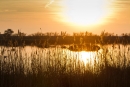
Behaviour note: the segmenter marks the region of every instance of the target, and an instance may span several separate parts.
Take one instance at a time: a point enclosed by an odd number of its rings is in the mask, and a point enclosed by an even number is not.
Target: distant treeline
[[[86,43],[99,44],[111,44],[116,43],[114,44],[118,43],[116,44],[120,43],[123,44],[129,44],[130,42],[130,36],[7,36],[1,35],[0,38],[0,45],[11,45],[15,46],[22,45],[36,45],[47,44],[54,45],[69,44],[82,44]]]
[[[105,32],[105,30],[100,33],[102,34],[98,35],[94,34],[91,32],[85,31],[87,32],[79,32],[77,33],[73,32],[73,35],[66,34],[68,33],[66,32],[61,31],[61,33],[53,32],[49,32],[45,33],[39,32],[26,36],[26,34],[22,32],[19,29],[17,33],[13,34],[15,32],[11,29],[6,29],[8,30],[5,30],[4,34],[0,34],[0,45],[12,46],[27,45],[32,45],[43,46],[48,47],[48,45],[59,45],[64,44],[62,45],[67,44],[83,44],[87,43],[96,44],[114,44],[112,43],[129,44],[130,42],[130,33],[122,33],[121,37],[120,35],[119,37],[117,34]]]

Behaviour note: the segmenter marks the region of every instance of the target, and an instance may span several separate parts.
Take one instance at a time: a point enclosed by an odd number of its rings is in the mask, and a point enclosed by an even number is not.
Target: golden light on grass
[[[86,26],[90,26],[95,25],[102,24],[106,22],[106,18],[111,15],[113,11],[109,8],[111,8],[111,4],[112,4],[114,0],[63,0],[62,3],[60,3],[63,8],[62,12],[58,15],[62,16],[62,20],[61,18],[60,20],[66,23],[71,25]]]
[[[93,52],[89,52],[83,51],[81,52],[81,56],[80,60],[85,64],[90,63],[90,61],[93,66],[94,62],[94,54],[91,53]]]

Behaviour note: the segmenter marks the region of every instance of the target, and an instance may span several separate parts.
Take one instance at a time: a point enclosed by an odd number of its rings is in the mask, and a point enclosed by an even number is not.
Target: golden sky
[[[44,32],[55,32],[66,31],[70,34],[73,32],[80,32],[87,31],[92,32],[95,34],[99,34],[104,30],[111,33],[121,34],[122,33],[130,33],[130,0],[0,0],[0,32],[3,33],[6,29],[10,28],[14,30],[16,33],[19,28],[22,32],[29,34],[42,31],[40,29],[41,27],[43,33]]]

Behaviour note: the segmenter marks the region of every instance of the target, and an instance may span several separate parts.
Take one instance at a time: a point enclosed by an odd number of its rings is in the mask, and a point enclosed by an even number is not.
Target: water
[[[1,46],[0,49],[1,54],[0,55],[0,64],[1,71],[11,73],[15,71],[22,71],[26,74],[30,72],[38,72],[39,68],[43,71],[52,70],[56,70],[54,71],[61,69],[66,71],[64,72],[78,72],[76,71],[83,72],[87,70],[88,70],[95,73],[96,72],[98,72],[106,66],[106,64],[109,66],[118,67],[122,68],[130,66],[130,45],[112,44],[114,45],[107,45],[101,46],[101,49],[97,51],[86,51],[74,52],[67,49],[64,49],[59,46],[55,47],[46,48],[42,48],[27,46],[23,48],[24,47],[7,47]]]

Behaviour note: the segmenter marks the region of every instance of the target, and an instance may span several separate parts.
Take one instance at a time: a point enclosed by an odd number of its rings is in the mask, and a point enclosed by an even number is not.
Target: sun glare
[[[94,61],[93,57],[94,59],[94,54],[90,53],[92,52],[87,52],[83,51],[81,52],[81,56],[80,60],[83,62],[85,63],[83,64],[86,64],[90,62],[91,60],[91,62]]]
[[[101,24],[105,22],[105,20],[104,20],[107,16],[111,14],[110,10],[109,12],[110,4],[111,2],[112,4],[112,0],[63,0],[61,4],[62,4],[63,8],[63,10],[61,14],[59,14],[63,17],[62,18],[61,20],[67,23],[74,25],[88,26],[89,25]]]

